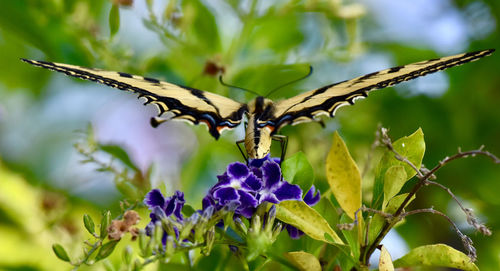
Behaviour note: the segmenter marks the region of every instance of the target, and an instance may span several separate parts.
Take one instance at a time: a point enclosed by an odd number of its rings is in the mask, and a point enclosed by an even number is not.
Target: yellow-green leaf
[[[391,257],[387,249],[382,244],[381,249],[379,261],[379,271],[394,271],[394,268]]]
[[[338,236],[335,232],[321,215],[302,201],[291,200],[289,201],[282,201],[280,204],[276,205],[276,215],[278,219],[299,229],[312,238],[321,241],[330,243],[332,242],[325,238],[325,234],[330,235],[335,243],[339,244],[343,244],[342,240]]]
[[[332,146],[328,154],[326,164],[326,176],[331,189],[338,203],[350,218],[354,219],[354,214],[361,206],[361,176],[358,168],[351,156],[344,142],[340,137],[337,132],[335,132],[333,138]]]
[[[384,212],[394,214],[401,205],[406,197],[407,197],[409,193],[404,193],[394,197],[390,200],[389,201],[387,205],[384,209]],[[416,195],[414,194],[407,203],[405,207],[409,205],[416,197]]]
[[[293,252],[288,252],[283,255],[296,267],[300,270],[307,271],[311,270],[312,271],[322,271],[321,266],[319,260],[313,255],[303,251],[297,251]]]
[[[407,175],[403,166],[399,165],[391,166],[385,173],[384,180],[384,193],[383,208],[385,208],[387,204],[393,197],[397,195],[405,183],[407,179]]]
[[[385,221],[385,218],[379,214],[374,214],[370,224],[369,235],[369,242],[374,241],[376,237],[379,233],[382,228]],[[404,193],[396,196],[391,199],[386,206],[383,211],[387,213],[394,214],[396,210],[397,210],[404,200],[408,195],[408,193]],[[405,207],[409,204],[415,199],[415,194],[408,202]],[[399,225],[404,222],[404,218],[396,224],[395,227]]]
[[[398,260],[394,261],[394,265],[396,268],[403,267],[428,266],[437,266],[461,269],[467,271],[479,271],[478,267],[474,264],[468,256],[457,250],[444,244],[437,244],[433,245],[429,245],[418,247],[413,249],[407,254]]]

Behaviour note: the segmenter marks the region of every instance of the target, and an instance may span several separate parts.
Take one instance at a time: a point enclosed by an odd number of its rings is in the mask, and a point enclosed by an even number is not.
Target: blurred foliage
[[[84,212],[96,217],[103,206],[78,197],[72,187],[75,181],[85,179],[73,164],[66,164],[67,150],[77,139],[72,130],[83,129],[89,120],[75,119],[68,114],[76,104],[59,100],[54,104],[54,93],[63,93],[67,88],[53,83],[59,75],[31,67],[19,61],[20,57],[39,59],[159,77],[172,82],[219,93],[243,102],[253,98],[253,94],[220,86],[217,77],[203,72],[207,62],[223,67],[225,81],[263,94],[306,73],[310,64],[317,71],[309,79],[287,87],[273,94],[272,99],[290,97],[303,91],[346,79],[337,75],[361,76],[360,71],[348,73],[362,57],[374,53],[389,56],[395,66],[443,56],[428,46],[389,39],[373,39],[369,33],[380,33],[380,27],[370,10],[349,1],[273,1],[221,1],[219,6],[200,0],[170,1],[136,0],[131,7],[111,8],[121,1],[95,0],[18,0],[2,2],[0,13],[0,117],[1,201],[0,226],[4,252],[0,252],[0,268],[8,270],[30,270],[65,269],[66,265],[47,253],[53,241],[68,245],[83,238],[81,218]],[[288,155],[303,151],[313,166],[317,186],[324,191],[327,185],[323,163],[332,131],[338,129],[359,165],[365,164],[378,122],[388,127],[396,139],[421,127],[424,131],[427,150],[423,164],[434,164],[445,156],[455,153],[458,146],[466,150],[484,145],[493,153],[500,154],[500,112],[497,105],[500,99],[497,54],[483,60],[446,71],[450,88],[441,96],[411,95],[408,84],[372,93],[368,99],[338,111],[336,120],[327,120],[326,130],[314,123],[284,128],[281,132],[290,137]],[[480,214],[493,230],[500,228],[498,170],[483,158],[454,162],[440,172],[438,181],[450,187]],[[241,135],[236,131],[225,135],[216,143],[204,129],[195,127],[198,143],[186,142],[197,147],[190,157],[181,159],[185,168],[178,178],[189,202],[199,201],[209,183],[215,183],[214,175],[221,173],[228,162],[242,159],[233,144]],[[422,219],[410,217],[398,230],[411,247],[440,242],[461,248],[453,231],[439,217]],[[452,9],[465,14],[474,3],[482,4],[490,12],[494,30],[481,38],[469,38],[464,46],[468,51],[500,47],[500,34],[496,23],[500,18],[500,4],[497,0],[471,1],[447,2]],[[478,266],[486,271],[500,267],[500,241],[493,237],[471,236],[478,249]],[[434,189],[424,189],[412,204],[417,208],[448,205],[450,211],[457,209],[445,192]],[[116,193],[100,192],[106,184],[102,183],[90,192],[110,200],[105,206],[115,212],[120,209]],[[113,176],[86,172],[87,178],[112,183]],[[368,192],[373,182],[373,169],[364,174],[363,184]],[[47,107],[68,120],[45,119]],[[75,171],[76,180],[70,178],[55,180],[59,172]],[[132,43],[144,39],[146,32],[151,35],[145,48]],[[88,84],[66,80],[67,87],[76,84],[83,91]],[[85,118],[91,114],[99,100],[97,95]],[[110,144],[103,152],[121,152]],[[298,248],[306,241],[298,240],[290,243]],[[171,140],[167,130],[162,130],[166,141]],[[147,28],[135,28],[133,24],[141,24]],[[202,261],[210,267],[210,257]],[[371,196],[365,195],[364,202],[369,202]],[[372,159],[376,160],[381,156],[377,152]],[[120,106],[112,101],[107,106]],[[425,234],[412,234],[426,229]],[[129,126],[130,134],[137,128]],[[167,191],[175,190],[167,184]],[[211,257],[219,257],[216,250]],[[39,210],[51,207],[49,212]],[[125,126],[132,123],[122,120]]]

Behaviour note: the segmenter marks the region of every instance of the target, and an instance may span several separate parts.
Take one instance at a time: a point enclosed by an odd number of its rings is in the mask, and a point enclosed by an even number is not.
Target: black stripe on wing
[[[99,75],[104,70],[85,68],[87,70],[81,70],[76,66],[66,67],[68,66],[61,66],[56,63],[24,59],[20,59],[23,61],[33,65],[60,72],[73,77],[96,82],[115,88],[126,91],[130,91],[139,94],[138,98],[142,97],[146,99],[145,105],[151,103],[157,105],[159,112],[159,116],[166,112],[172,112],[174,115],[173,119],[179,119],[186,120],[194,124],[205,123],[208,127],[210,134],[217,139],[220,135],[220,131],[226,128],[234,128],[241,122],[243,114],[247,109],[246,105],[243,105],[237,110],[230,115],[225,117],[221,116],[219,109],[212,101],[205,97],[204,92],[200,90],[176,85],[169,83],[183,91],[210,105],[213,111],[203,111],[192,106],[188,106],[182,102],[183,93],[179,93],[179,97],[158,95],[149,90],[111,78]],[[153,78],[137,76],[121,72],[116,72],[117,77],[128,78],[149,83],[153,87],[161,87],[161,81]],[[157,118],[152,118],[151,123],[155,127],[165,120]]]

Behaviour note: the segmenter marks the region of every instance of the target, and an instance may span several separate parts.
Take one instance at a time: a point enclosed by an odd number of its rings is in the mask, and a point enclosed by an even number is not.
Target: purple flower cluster
[[[203,200],[203,210],[213,205],[217,211],[226,206],[229,206],[234,209],[235,214],[250,218],[256,210],[257,206],[264,202],[277,203],[286,200],[301,200],[302,196],[302,191],[298,185],[293,185],[282,179],[281,170],[279,164],[271,158],[267,157],[266,158],[257,160],[258,159],[251,160],[248,166],[239,162],[232,163],[227,167],[227,171],[223,174],[218,176],[218,183],[210,189],[207,195]]]
[[[268,202],[276,204],[286,200],[302,200],[302,191],[298,185],[293,185],[282,179],[282,175],[280,167],[277,161],[268,157],[261,159],[255,159],[250,161],[248,165],[238,162],[232,163],[227,167],[227,171],[218,176],[218,183],[212,187],[202,201],[203,209],[194,214],[210,215],[224,208],[235,213],[236,217],[241,216],[247,218],[251,218],[261,203]],[[148,206],[151,211],[150,218],[152,219],[146,228],[146,233],[151,236],[158,222],[165,219],[173,221],[180,225],[186,222],[181,212],[185,202],[183,192],[177,191],[173,196],[165,198],[159,189],[153,189],[146,196],[144,203]],[[314,205],[320,200],[320,192],[313,185],[303,200],[309,205]],[[303,235],[302,231],[290,225],[285,225],[290,236],[295,239]],[[174,226],[175,238],[179,238],[179,230]],[[164,245],[168,234],[164,233],[162,239]]]

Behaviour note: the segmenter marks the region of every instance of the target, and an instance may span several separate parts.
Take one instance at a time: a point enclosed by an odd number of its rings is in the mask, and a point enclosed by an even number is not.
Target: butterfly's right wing
[[[196,89],[173,84],[155,79],[141,76],[133,75],[127,73],[88,68],[66,64],[32,60],[22,59],[24,61],[31,64],[48,69],[60,72],[70,76],[93,81],[123,90],[130,91],[138,94],[146,99],[146,104],[150,103],[157,105],[159,112],[159,116],[165,112],[170,112],[174,114],[173,119],[179,119],[186,120],[193,124],[203,123],[208,126],[210,134],[216,138],[218,138],[222,130],[233,128],[240,124],[244,113],[247,109],[246,105],[216,94]],[[163,121],[158,118],[152,118],[152,123],[154,126],[159,124]]]

